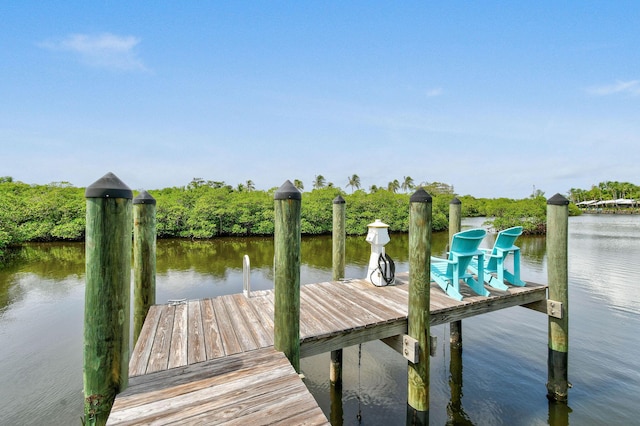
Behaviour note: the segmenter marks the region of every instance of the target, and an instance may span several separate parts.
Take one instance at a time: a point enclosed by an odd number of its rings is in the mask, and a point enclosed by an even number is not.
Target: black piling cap
[[[156,201],[154,197],[145,190],[142,190],[133,200],[133,204],[142,204],[155,205]]]
[[[345,204],[346,202],[342,196],[340,195],[339,195],[333,200],[333,204]]]
[[[456,197],[455,197],[451,200],[450,205],[458,205],[462,204],[460,200]]]
[[[283,185],[275,192],[274,197],[275,200],[285,200],[289,199],[296,200],[301,200],[302,196],[301,192],[291,183],[292,182],[288,180],[283,183]]]
[[[120,180],[117,176],[110,172],[86,188],[85,194],[85,198],[120,198],[131,199],[133,198],[133,194],[130,188]]]
[[[411,203],[428,203],[432,202],[432,198],[421,186],[419,189],[414,192],[415,193],[411,195],[410,200]]]
[[[550,205],[556,205],[560,206],[567,205],[569,204],[569,200],[565,197],[558,193],[554,195],[554,196],[547,200],[547,204]]]

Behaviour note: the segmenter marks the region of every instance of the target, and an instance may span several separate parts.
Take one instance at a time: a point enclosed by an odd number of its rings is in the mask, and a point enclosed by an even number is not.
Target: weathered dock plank
[[[293,424],[294,419],[303,418],[310,424],[327,425],[327,419],[285,356],[271,347],[252,351],[136,377],[131,379],[129,388],[119,395],[112,409],[107,425],[200,424]]]
[[[280,352],[278,361],[273,357],[274,291],[255,291],[248,298],[240,294],[190,301],[185,304],[152,306],[133,352],[130,364],[130,387],[116,398],[109,424],[328,424],[324,416],[286,358]],[[401,345],[401,336],[407,332],[408,296],[408,273],[398,273],[394,285],[377,287],[361,279],[357,279],[302,285],[300,295],[300,357],[306,357],[374,340],[381,340],[398,350]],[[461,286],[463,301],[456,301],[448,296],[433,282],[431,286],[430,322],[433,326],[519,305],[536,306],[546,301],[547,286],[531,283],[524,287],[510,287],[507,292],[489,288],[491,297],[478,296],[465,286]]]
[[[338,320],[343,329],[363,327],[366,323],[361,317],[362,311],[350,309],[350,305],[344,300],[337,299],[327,294],[326,290],[321,289],[318,285],[305,286],[305,290],[315,303],[317,307],[321,307],[325,314],[315,320],[323,323],[326,317],[331,317]]]
[[[196,300],[188,302],[188,356],[187,363],[191,364],[204,361],[207,359],[206,352],[201,309],[201,302]]]
[[[546,299],[547,286],[528,282],[526,287],[510,287],[509,292],[502,292],[492,291],[493,295],[489,297],[475,296],[471,296],[458,303],[462,305],[450,306],[431,311],[431,325],[433,326],[460,320],[482,314],[492,312],[511,307],[519,306]]]
[[[403,291],[404,284],[400,282],[392,286],[376,287],[364,280],[358,280],[354,279],[349,281],[347,284],[358,291],[355,292],[358,294],[366,293],[372,295],[387,305],[397,310],[406,316],[408,311],[408,295],[407,291]],[[397,277],[395,281],[399,281]]]
[[[257,349],[273,345],[273,291],[260,291],[247,298],[240,294],[189,302],[185,305],[152,307],[140,340],[133,353],[129,374],[133,376]],[[398,273],[395,285],[376,287],[364,280],[356,279],[337,282],[325,282],[301,286],[300,305],[301,356],[308,356],[375,339],[382,339],[407,332],[408,273]],[[491,297],[478,296],[465,286],[461,286],[464,301],[457,301],[447,296],[436,284],[431,283],[431,325],[438,325],[513,306],[524,305],[546,300],[546,286],[530,283],[525,287],[512,287],[506,292],[489,288]]]
[[[212,299],[212,302],[220,335],[222,339],[225,355],[229,355],[242,352],[242,348],[240,343],[233,328],[229,314],[227,311],[222,297]]]
[[[240,311],[252,334],[252,336],[258,347],[265,347],[273,345],[274,341],[273,336],[273,328],[268,328],[261,320],[262,315],[258,314],[256,311],[256,307],[242,294],[234,294],[232,297]]]
[[[185,302],[175,306],[174,323],[171,335],[170,350],[168,364],[168,368],[174,368],[180,366],[186,365],[188,360],[188,307],[188,306]]]
[[[171,338],[173,330],[175,311],[175,306],[166,306],[162,311],[153,341],[152,352],[145,372],[148,373],[165,370],[167,369],[170,354]]]
[[[228,315],[230,321],[231,329],[235,334],[239,343],[240,343],[241,351],[248,351],[257,349],[258,345],[253,338],[253,333],[249,324],[247,324],[243,316],[242,312],[239,308],[233,296],[229,296],[221,298],[226,309],[227,309]]]
[[[207,330],[204,334],[205,351],[207,359],[214,359],[225,355],[224,346],[217,322],[212,299],[205,299],[200,301],[203,326],[203,330]]]
[[[357,301],[352,301],[353,304],[358,304],[360,308],[369,311],[377,320],[377,322],[383,322],[405,316],[400,310],[395,310],[390,306],[368,292],[363,291],[358,293],[358,297]],[[352,293],[354,290],[346,285],[331,285],[334,291],[335,297],[345,299],[352,297]]]
[[[329,314],[320,306],[316,304],[312,294],[303,289],[307,286],[302,286],[300,295],[301,313],[300,317],[301,327],[301,339],[316,335],[325,334],[330,330],[338,328],[341,325],[340,320]],[[321,321],[318,321],[317,318],[325,318]]]
[[[162,305],[155,305],[150,307],[138,338],[138,342],[130,360],[129,367],[129,376],[136,376],[145,373],[149,362],[157,328],[160,320],[163,309]]]

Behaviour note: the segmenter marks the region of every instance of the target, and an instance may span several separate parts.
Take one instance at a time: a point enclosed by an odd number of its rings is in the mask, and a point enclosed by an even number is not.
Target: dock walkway
[[[130,361],[129,372],[130,377],[129,388],[117,396],[109,420],[108,425],[141,424],[169,424],[174,421],[183,424],[233,422],[247,424],[329,424],[319,407],[283,354],[273,350],[274,291],[253,291],[250,298],[237,294],[151,307]],[[374,340],[383,340],[396,349],[402,335],[407,333],[408,295],[408,273],[397,274],[395,285],[378,287],[360,279],[302,285],[300,293],[300,357],[306,357]],[[525,287],[511,287],[505,292],[490,288],[491,297],[478,296],[462,286],[463,301],[457,301],[447,296],[436,284],[432,282],[430,300],[430,325],[438,325],[514,306],[540,303],[547,299],[547,286],[528,282]]]

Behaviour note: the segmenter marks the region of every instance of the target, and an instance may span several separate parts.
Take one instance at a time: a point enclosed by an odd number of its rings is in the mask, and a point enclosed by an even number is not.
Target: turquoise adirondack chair
[[[480,248],[485,252],[483,269],[484,277],[484,281],[491,287],[502,290],[509,290],[505,284],[505,280],[511,284],[517,286],[524,286],[525,282],[520,279],[520,249],[513,244],[522,233],[523,228],[519,225],[499,232],[492,249]],[[513,272],[506,269],[505,262],[509,254],[513,254]],[[473,273],[479,274],[478,261],[472,260],[469,265],[469,270]]]
[[[489,296],[489,292],[484,287],[482,280],[477,281],[467,269],[471,261],[477,258],[476,262],[479,266],[478,277],[483,277],[484,252],[479,250],[479,246],[487,232],[483,229],[477,228],[460,232],[453,235],[450,249],[447,260],[435,257],[431,257],[431,279],[437,283],[450,297],[460,301],[463,297],[460,292],[460,280],[462,280],[476,293],[482,296]]]

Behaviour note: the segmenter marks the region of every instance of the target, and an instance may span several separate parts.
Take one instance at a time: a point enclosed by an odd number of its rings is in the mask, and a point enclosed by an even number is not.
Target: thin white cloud
[[[441,96],[444,92],[444,90],[442,88],[438,87],[439,88],[434,88],[430,89],[426,92],[426,96],[428,97],[432,97]]]
[[[138,56],[136,48],[140,42],[139,38],[132,36],[121,36],[109,33],[97,34],[99,35],[77,34],[71,34],[62,39],[56,40],[48,40],[38,44],[40,47],[55,51],[71,52],[77,56],[85,64],[96,67],[125,71],[143,71],[147,69],[142,61]]]
[[[640,95],[640,80],[632,80],[628,81],[618,81],[614,84],[602,86],[596,86],[588,88],[587,92],[594,95],[605,96],[616,94],[625,94],[635,96]]]

